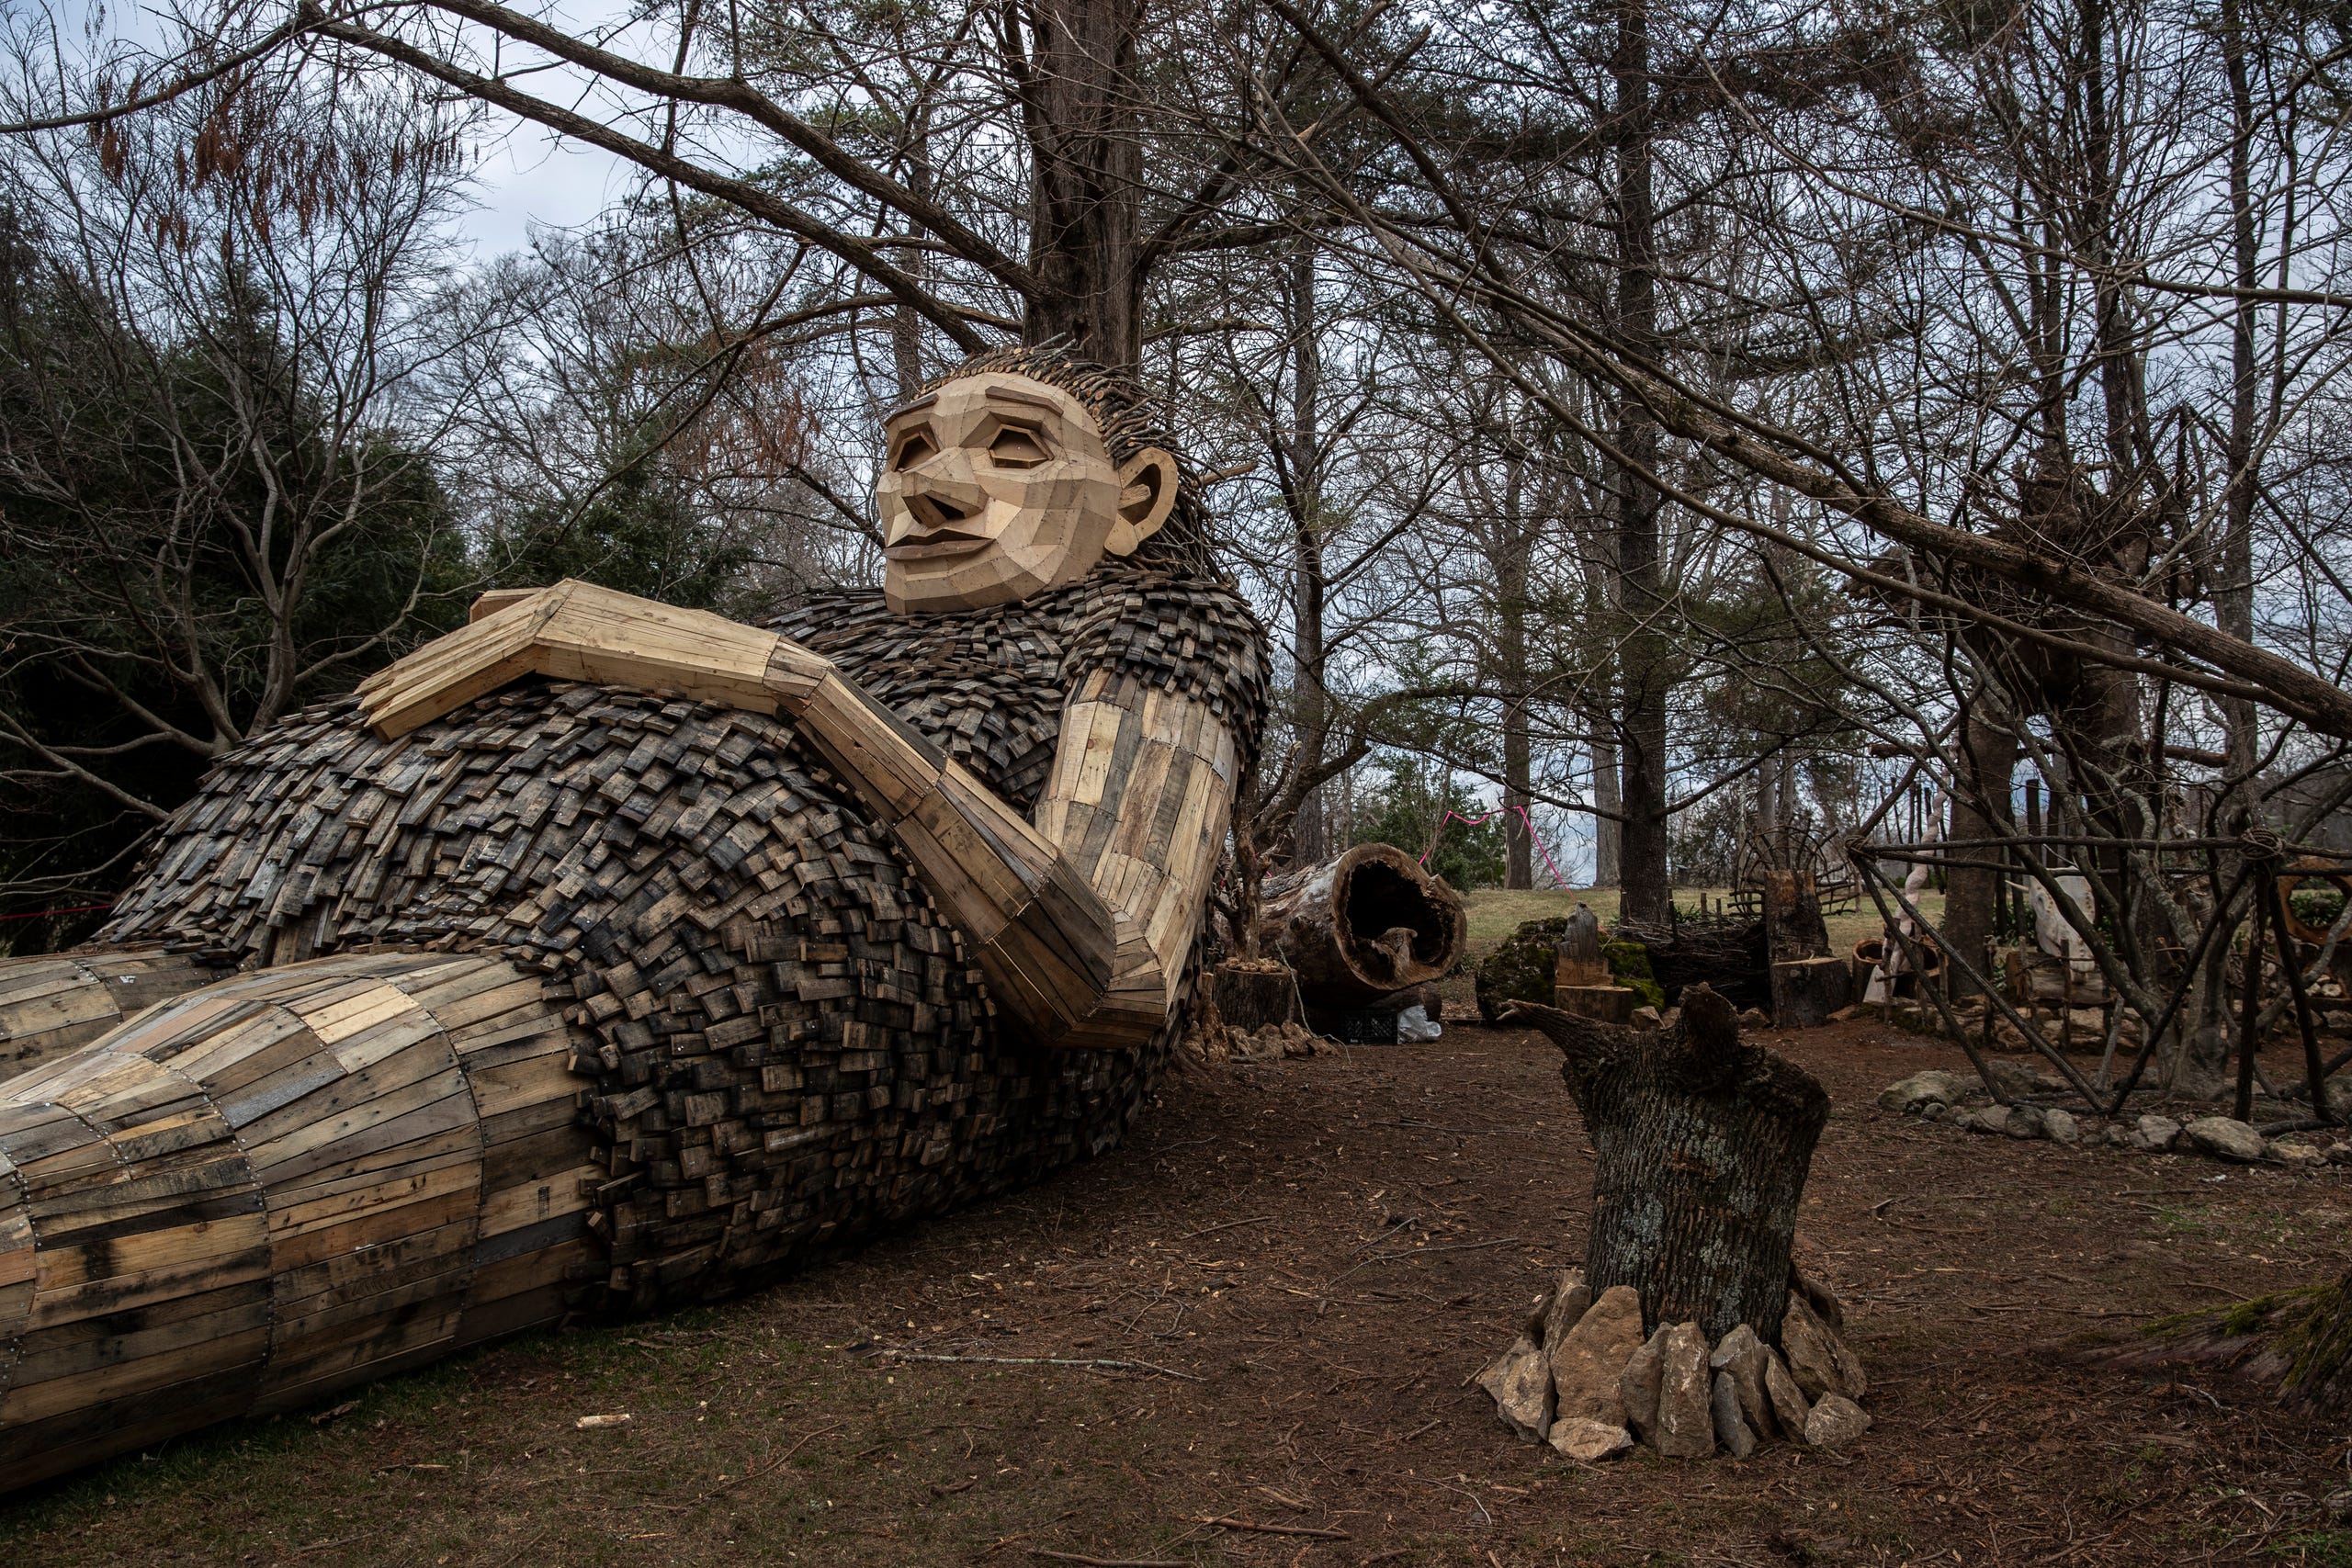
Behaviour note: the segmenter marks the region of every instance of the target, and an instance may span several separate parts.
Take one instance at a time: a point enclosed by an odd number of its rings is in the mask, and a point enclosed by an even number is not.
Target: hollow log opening
[[[1310,1009],[1356,1008],[1441,978],[1453,966],[1466,935],[1466,917],[1459,897],[1400,850],[1384,843],[1356,846],[1334,860],[1267,879],[1259,931],[1261,949],[1279,955],[1295,972],[1302,996]]]

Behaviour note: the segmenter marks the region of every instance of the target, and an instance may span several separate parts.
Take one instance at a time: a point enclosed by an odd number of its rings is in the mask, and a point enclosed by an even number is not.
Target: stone
[[[1529,1336],[1521,1334],[1512,1346],[1480,1374],[1478,1382],[1496,1401],[1499,1419],[1518,1436],[1528,1442],[1543,1442],[1552,1420],[1553,1396],[1548,1365],[1540,1346]]]
[[[1962,1075],[1939,1069],[1926,1069],[1892,1085],[1881,1092],[1877,1101],[1883,1108],[1905,1114],[1917,1114],[1932,1104],[1950,1106],[1962,1100],[1978,1085],[1973,1075]]]
[[[1710,1354],[1709,1364],[1719,1379],[1730,1379],[1743,1419],[1758,1438],[1770,1436],[1774,1427],[1770,1397],[1764,1386],[1764,1370],[1769,1352],[1750,1325],[1743,1324],[1735,1326]]]
[[[2073,1114],[2062,1109],[2051,1108],[2042,1111],[2046,1136],[2052,1142],[2070,1146],[2079,1144],[2083,1135],[2078,1122]]]
[[[1687,1459],[1711,1458],[1715,1447],[1711,1378],[1707,1365],[1709,1348],[1696,1322],[1674,1325],[1668,1328],[1662,1348],[1660,1387],[1654,1446],[1665,1457]]]
[[[1770,1018],[1760,1009],[1752,1007],[1740,1012],[1737,1019],[1738,1025],[1743,1031],[1769,1029],[1771,1025]]]
[[[2352,1165],[2352,1142],[2339,1141],[2331,1145],[2326,1152],[2326,1158],[2329,1163],[2336,1165]]]
[[[1942,1101],[1929,1100],[1921,1107],[1918,1113],[1922,1121],[1939,1122],[1951,1117],[1953,1113],[1951,1108]]]
[[[1765,1384],[1775,1421],[1781,1430],[1793,1437],[1803,1437],[1810,1412],[1810,1404],[1779,1351],[1768,1348],[1764,1370]]]
[[[2308,1145],[2273,1142],[2270,1152],[2278,1158],[2291,1168],[2308,1170],[2316,1169],[2326,1165],[2326,1156],[2319,1149]]]
[[[1252,1032],[1232,1032],[1230,1038],[1230,1056],[1232,1061],[1247,1065],[1260,1065],[1284,1060],[1287,1049],[1286,1041],[1279,1026],[1268,1025]]]
[[[2001,1129],[2007,1136],[2021,1140],[2030,1140],[2043,1137],[2046,1132],[2046,1116],[2041,1108],[2029,1105],[2011,1106]]]
[[[2131,1135],[2132,1146],[2148,1152],[2165,1152],[2173,1149],[2182,1137],[2183,1130],[2181,1123],[2173,1118],[2148,1112],[2139,1117]]]
[[[1663,1028],[1663,1019],[1659,1010],[1653,1006],[1645,1005],[1634,1010],[1632,1019],[1632,1027],[1640,1032],[1657,1032]]]
[[[1856,1400],[1866,1393],[1866,1382],[1859,1359],[1804,1298],[1792,1295],[1781,1328],[1781,1347],[1792,1376],[1807,1396],[1817,1401],[1825,1393],[1837,1393]]]
[[[2056,1080],[2021,1060],[1995,1057],[1986,1062],[1986,1078],[2011,1099],[2065,1087],[2064,1080]]]
[[[1551,1447],[1567,1458],[1595,1463],[1634,1448],[1635,1439],[1625,1427],[1577,1417],[1555,1421],[1547,1439]]]
[[[2010,1107],[1996,1104],[1977,1111],[1963,1119],[1961,1124],[1972,1133],[1996,1134],[2005,1131],[2011,1111]]]
[[[1662,1325],[1629,1359],[1620,1376],[1620,1394],[1628,1423],[1642,1440],[1656,1448],[1656,1434],[1661,1393],[1664,1350],[1669,1330]]]
[[[2242,1163],[2253,1163],[2261,1160],[2268,1150],[2267,1142],[2252,1125],[2234,1118],[2215,1116],[2198,1118],[2188,1122],[2183,1131],[2192,1145],[2212,1156]]]
[[[2104,1131],[2105,1141],[2111,1146],[2121,1148],[2133,1147],[2133,1130],[2119,1121],[2108,1123]]]
[[[1814,1405],[1804,1428],[1804,1441],[1813,1448],[1827,1450],[1844,1447],[1858,1438],[1871,1424],[1871,1416],[1854,1401],[1836,1393],[1826,1395]]]
[[[1530,1328],[1548,1357],[1564,1336],[1582,1317],[1592,1301],[1581,1267],[1572,1267],[1563,1270]]]
[[[1618,1384],[1628,1362],[1642,1344],[1640,1297],[1633,1286],[1617,1285],[1601,1292],[1547,1353],[1555,1396],[1555,1419],[1585,1419],[1609,1426],[1625,1426],[1628,1413]]]
[[[1716,1442],[1736,1460],[1746,1460],[1753,1454],[1758,1445],[1758,1438],[1745,1418],[1739,1390],[1728,1371],[1714,1373],[1711,1407]]]

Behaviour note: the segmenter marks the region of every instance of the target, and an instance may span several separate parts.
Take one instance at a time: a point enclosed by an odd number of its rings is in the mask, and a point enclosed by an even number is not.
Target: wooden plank
[[[241,1131],[257,1174],[268,1180],[271,1166],[366,1134],[409,1112],[466,1091],[466,1077],[436,1040],[362,1073],[342,1077]],[[354,1153],[367,1145],[354,1145]]]
[[[283,1268],[290,1255],[283,1249],[295,1239],[323,1230],[333,1231],[360,1216],[401,1211],[412,1205],[445,1201],[457,1194],[479,1204],[482,1193],[479,1159],[452,1156],[422,1170],[405,1165],[367,1185],[319,1195],[300,1202],[279,1205],[273,1192],[267,1212],[276,1260]]]
[[[251,1404],[255,1384],[251,1362],[160,1385],[42,1420],[0,1426],[0,1473],[12,1485],[28,1484],[60,1475],[90,1462],[239,1414]]]
[[[535,1105],[559,1100],[569,1104],[576,1093],[594,1081],[571,1070],[569,1050],[545,1054],[501,1066],[474,1068],[466,1074],[480,1112],[485,1120]]]
[[[266,1324],[229,1335],[212,1337],[196,1343],[38,1383],[16,1381],[0,1402],[0,1430],[74,1413],[107,1401],[135,1393],[152,1393],[207,1373],[258,1367],[268,1349],[271,1331]]]
[[[36,1384],[82,1377],[107,1368],[166,1358],[202,1358],[212,1343],[269,1328],[273,1310],[267,1291],[258,1282],[204,1292],[164,1304],[183,1310],[157,1317],[140,1313],[119,1314],[25,1337],[10,1386],[29,1389]]]
[[[543,1178],[484,1192],[481,1203],[480,1235],[484,1237],[526,1227],[557,1216],[582,1212],[592,1205],[582,1192],[584,1183],[602,1180],[605,1172],[600,1165],[582,1164]]]

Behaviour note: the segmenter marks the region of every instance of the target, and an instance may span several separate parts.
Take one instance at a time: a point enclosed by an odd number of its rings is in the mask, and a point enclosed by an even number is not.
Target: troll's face
[[[1177,465],[1166,451],[1148,447],[1114,463],[1093,415],[1078,397],[1027,376],[993,371],[958,377],[895,411],[886,423],[887,464],[876,489],[885,531],[885,600],[895,614],[931,613],[987,607],[1067,585],[1091,571],[1106,554],[1129,555],[1165,522],[1177,494]]]

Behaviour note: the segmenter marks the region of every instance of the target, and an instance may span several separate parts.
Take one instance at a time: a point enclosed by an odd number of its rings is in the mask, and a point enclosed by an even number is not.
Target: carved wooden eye
[[[1018,468],[1033,468],[1047,461],[1049,457],[1037,435],[1023,428],[1008,426],[998,434],[989,446],[990,460],[998,467]]]
[[[917,429],[902,434],[891,460],[891,468],[903,470],[922,461],[936,450],[935,445],[926,430]]]

